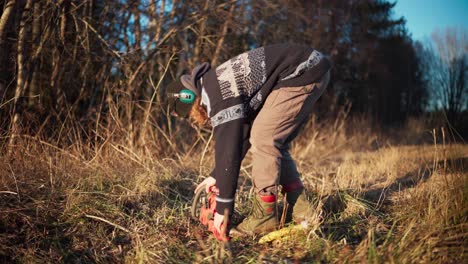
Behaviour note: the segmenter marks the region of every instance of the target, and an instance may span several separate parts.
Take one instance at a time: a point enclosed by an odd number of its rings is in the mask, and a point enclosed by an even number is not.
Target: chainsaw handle
[[[206,196],[207,195],[203,193],[205,192],[205,187],[203,184],[203,187],[198,189],[198,191],[196,192],[194,197],[193,200],[191,208],[191,217],[198,222],[200,214],[200,210],[199,210],[201,206],[199,208],[200,201],[204,195]]]
[[[209,231],[212,232],[216,239],[220,241],[229,241],[230,239],[226,229],[228,226],[223,224],[221,228],[222,228],[220,233],[215,226],[215,218],[217,214],[215,209],[216,205],[216,196],[219,192],[219,189],[213,185],[208,187],[208,192],[206,192],[207,184],[201,183],[197,188],[192,202],[191,211],[191,217],[196,221],[200,221],[203,225],[207,226]]]

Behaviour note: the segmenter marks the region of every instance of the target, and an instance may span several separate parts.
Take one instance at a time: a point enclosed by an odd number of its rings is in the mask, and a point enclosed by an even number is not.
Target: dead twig
[[[87,217],[92,219],[101,221],[113,226],[116,228],[128,233],[131,233],[131,231],[117,224],[110,222],[110,221],[100,217],[91,215],[84,215]]]
[[[9,194],[18,195],[18,193],[9,191],[0,191],[0,194]]]

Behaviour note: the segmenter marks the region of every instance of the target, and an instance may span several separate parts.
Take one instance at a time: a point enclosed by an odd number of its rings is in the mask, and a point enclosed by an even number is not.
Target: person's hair
[[[197,97],[194,102],[189,115],[192,120],[200,126],[203,126],[207,124],[209,118],[208,117],[206,110],[200,103],[200,99],[201,98]]]

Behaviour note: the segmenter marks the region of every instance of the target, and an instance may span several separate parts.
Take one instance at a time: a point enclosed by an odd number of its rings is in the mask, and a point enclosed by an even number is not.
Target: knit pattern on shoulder
[[[298,65],[294,72],[282,79],[282,81],[291,79],[301,75],[306,71],[314,67],[323,59],[323,55],[319,52],[315,50],[310,54],[310,55],[308,59]]]
[[[261,47],[245,53],[243,53],[227,61],[216,68],[216,74],[221,93],[223,100],[233,97],[241,96],[245,96],[249,97],[260,89],[261,85],[266,81],[266,73],[265,52],[263,47]]]

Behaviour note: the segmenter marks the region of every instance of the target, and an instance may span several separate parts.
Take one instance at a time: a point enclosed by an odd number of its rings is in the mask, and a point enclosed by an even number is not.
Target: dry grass
[[[0,262],[77,262],[174,263],[209,262],[263,263],[324,262],[459,263],[467,262],[466,252],[468,237],[466,194],[467,190],[466,173],[468,150],[466,145],[446,144],[438,136],[435,144],[401,146],[372,133],[364,121],[349,121],[344,114],[334,123],[319,123],[312,120],[294,146],[293,151],[308,189],[308,196],[314,196],[319,222],[280,240],[259,244],[258,237],[234,239],[230,245],[219,244],[196,222],[189,218],[189,208],[194,188],[200,177],[209,173],[213,163],[213,154],[211,148],[204,154],[205,144],[211,144],[208,134],[198,131],[200,136],[193,140],[194,144],[184,144],[178,153],[165,154],[164,148],[172,148],[168,142],[187,135],[189,128],[165,134],[147,136],[157,147],[132,147],[107,135],[96,147],[80,141],[67,147],[25,136],[19,137],[11,154],[0,156]],[[250,188],[249,179],[250,157],[246,158],[239,182],[237,205],[240,214],[246,212]]]

